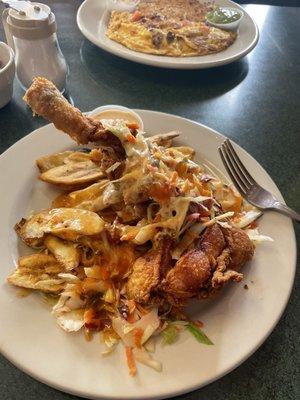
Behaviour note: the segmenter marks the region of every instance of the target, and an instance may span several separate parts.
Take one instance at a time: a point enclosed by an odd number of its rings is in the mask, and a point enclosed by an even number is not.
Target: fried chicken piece
[[[243,265],[253,257],[254,251],[254,247],[247,235],[242,229],[232,227],[231,229],[221,228],[226,241],[227,247],[217,259],[217,266],[213,274],[211,281],[211,287],[220,289],[226,283],[231,280],[239,282],[243,279],[243,274],[239,272]]]
[[[232,270],[239,271],[246,262],[250,260],[253,256],[254,252],[254,245],[250,240],[248,236],[243,230],[238,228],[233,227],[229,229],[222,228],[227,244],[230,250],[230,259],[231,257],[230,267]]]
[[[61,130],[66,133],[79,144],[86,144],[89,142],[96,142],[107,138],[107,134],[101,122],[93,119],[84,115],[76,108],[69,104],[54,84],[45,78],[41,77],[35,77],[32,84],[26,92],[23,99],[31,108],[34,113],[43,117],[53,123],[57,129]]]
[[[97,162],[103,172],[119,161],[121,163],[120,167],[112,173],[106,174],[114,179],[118,178],[122,172],[124,167],[123,162],[125,158],[125,151],[119,139],[110,132],[106,131],[101,122],[84,115],[67,101],[53,83],[42,77],[36,77],[30,87],[26,92],[23,98],[26,103],[30,106],[34,114],[40,115],[54,124],[56,128],[66,133],[79,144],[86,144],[90,142],[95,142],[100,145],[99,149],[93,150],[98,153]]]
[[[213,274],[211,281],[211,287],[214,289],[219,289],[224,286],[224,284],[231,280],[238,282],[240,282],[243,278],[243,274],[240,273],[232,269],[228,269],[231,259],[231,253],[229,248],[226,248],[217,259],[217,266]]]
[[[179,259],[174,267],[168,273],[162,284],[162,288],[171,299],[186,298],[194,297],[198,295],[200,290],[204,288],[208,293],[211,289],[220,288],[227,282],[231,280],[240,281],[244,276],[238,272],[244,264],[252,258],[254,251],[254,247],[247,235],[241,229],[235,228],[221,228],[217,223],[211,227],[207,228],[196,247],[185,254]]]
[[[210,260],[210,262],[215,263],[217,258],[221,253],[225,247],[226,243],[222,230],[218,224],[214,224],[213,226],[206,229],[199,242],[198,247],[207,255]]]
[[[198,291],[206,284],[211,276],[216,263],[217,258],[225,247],[226,243],[222,232],[219,226],[216,224],[211,227],[207,228],[200,240],[195,249],[191,250],[182,256],[177,262],[174,268],[169,271],[163,284],[164,290],[169,294],[177,298],[187,298],[196,296]]]
[[[174,268],[169,271],[163,284],[163,289],[169,295],[176,298],[187,298],[195,296],[204,283],[207,282],[211,275],[212,268],[207,255],[201,249],[193,249],[182,256],[177,262]]]
[[[129,278],[127,285],[127,292],[129,299],[132,299],[140,303],[145,303],[148,301],[152,291],[157,287],[162,277],[165,275],[171,264],[171,251],[172,239],[168,236],[158,234],[155,240],[153,248],[136,260],[133,266],[133,270]]]

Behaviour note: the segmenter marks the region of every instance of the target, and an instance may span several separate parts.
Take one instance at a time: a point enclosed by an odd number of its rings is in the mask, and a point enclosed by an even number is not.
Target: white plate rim
[[[285,300],[280,311],[270,327],[252,349],[252,350],[243,356],[240,360],[212,378],[206,381],[200,385],[196,384],[186,387],[182,389],[160,395],[143,395],[142,399],[158,399],[169,398],[190,392],[201,388],[209,384],[218,380],[238,367],[250,357],[265,341],[269,337],[281,318],[287,306],[292,290],[295,277],[297,252],[296,251],[296,236],[291,219],[289,222],[291,230],[291,239],[293,243],[294,250],[293,259],[293,272],[289,289],[285,294]],[[38,381],[63,392],[79,396],[85,398],[98,400],[103,399],[112,399],[110,400],[120,399],[125,400],[140,399],[140,396],[124,396],[106,395],[92,396],[87,393],[72,389],[48,380],[37,373],[31,371],[30,369],[15,361],[13,355],[6,352],[1,349],[1,354],[14,365],[19,369]],[[150,110],[138,109],[133,110],[138,113],[153,114],[161,116],[171,117],[178,120],[182,120],[199,126],[218,138],[225,139],[226,136],[205,125],[193,120],[168,113]],[[0,155],[0,166],[2,159],[8,157],[11,151],[21,146],[36,135],[43,129],[53,124],[48,124],[36,129],[15,143]],[[277,188],[280,193],[279,189],[265,169],[245,150],[233,141],[232,142],[239,151],[257,164]],[[94,115],[103,107],[98,107],[88,114]],[[280,194],[282,202],[284,201],[282,195]]]
[[[175,62],[162,60],[155,55],[151,55],[151,59],[145,58],[142,53],[127,49],[121,52],[107,45],[103,42],[96,39],[83,22],[81,15],[83,11],[93,0],[85,0],[78,9],[76,17],[77,26],[83,35],[96,46],[114,55],[122,58],[131,61],[146,65],[164,68],[177,69],[203,69],[216,67],[226,65],[243,58],[253,50],[257,44],[259,39],[259,30],[257,24],[250,15],[246,12],[244,8],[230,0],[231,6],[242,10],[245,16],[249,17],[255,29],[255,36],[251,43],[245,49],[234,56],[229,57],[216,61],[201,61],[201,56],[197,57],[193,57],[193,59],[199,59],[199,62],[194,63],[186,61],[180,62],[176,62],[176,57],[174,57]]]

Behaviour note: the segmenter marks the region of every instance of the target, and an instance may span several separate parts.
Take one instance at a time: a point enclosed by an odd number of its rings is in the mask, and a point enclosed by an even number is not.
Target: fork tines
[[[226,139],[223,143],[218,149],[222,160],[225,167],[232,181],[241,195],[245,197],[247,193],[256,182],[255,181],[242,163],[232,145],[229,139]]]

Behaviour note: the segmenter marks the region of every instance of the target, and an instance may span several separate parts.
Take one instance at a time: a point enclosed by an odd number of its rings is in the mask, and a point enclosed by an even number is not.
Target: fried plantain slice
[[[52,235],[50,235],[45,238],[44,243],[46,247],[64,267],[66,271],[70,271],[78,266],[80,261],[80,252],[74,243],[67,242]]]
[[[102,205],[100,197],[102,196],[105,189],[109,181],[105,179],[97,183],[91,185],[86,188],[72,192],[67,194],[63,194],[57,197],[53,202],[51,207],[68,207],[79,208],[88,210],[96,212],[104,207],[100,206]]]
[[[58,274],[64,270],[61,264],[57,261],[53,255],[49,255],[42,253],[34,254],[26,256],[20,258],[16,269],[7,279],[10,284],[26,288],[56,293],[63,290],[65,285],[65,281],[58,277]]]
[[[66,159],[68,158],[68,156],[72,154],[72,151],[65,151],[63,152],[57,153],[49,155],[43,156],[36,160],[36,164],[39,169],[41,173],[45,172],[55,167],[57,167],[64,164]]]
[[[87,185],[97,181],[104,177],[104,175],[99,165],[89,160],[85,161],[77,162],[72,162],[52,168],[41,174],[40,177],[41,180],[58,186],[66,188]]]
[[[19,224],[16,225],[15,229],[23,241],[28,245],[34,247],[42,245],[45,234],[50,233],[63,239],[67,240],[76,241],[79,237],[84,236],[95,235],[101,232],[104,228],[104,222],[96,213],[86,210],[70,208],[56,208],[51,210],[47,210],[34,215],[27,220],[21,220]]]

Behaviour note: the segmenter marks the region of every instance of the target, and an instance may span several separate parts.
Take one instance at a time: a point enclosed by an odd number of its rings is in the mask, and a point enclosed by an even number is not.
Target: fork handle
[[[272,207],[272,209],[279,211],[281,213],[290,217],[298,222],[300,222],[300,214],[296,212],[284,204],[279,202],[276,202]]]

